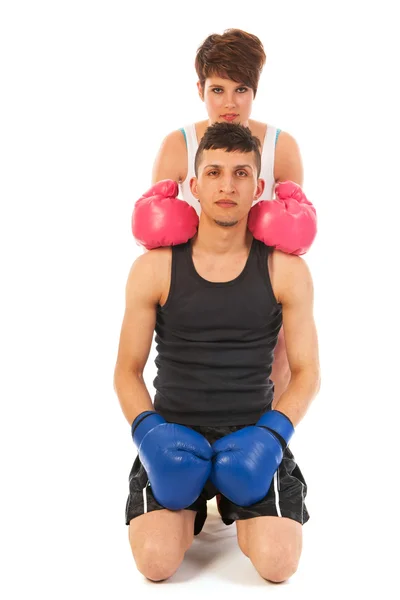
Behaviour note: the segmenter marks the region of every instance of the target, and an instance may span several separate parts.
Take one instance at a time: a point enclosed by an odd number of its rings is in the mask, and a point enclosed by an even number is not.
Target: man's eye
[[[238,172],[237,170],[237,174],[240,176],[247,176],[247,172],[243,170],[239,170]]]
[[[214,175],[218,173],[215,169],[214,171],[212,171],[208,172],[208,175]]]

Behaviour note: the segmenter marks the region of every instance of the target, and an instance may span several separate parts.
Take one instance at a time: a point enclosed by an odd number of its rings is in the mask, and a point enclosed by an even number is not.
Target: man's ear
[[[260,178],[257,181],[257,186],[255,195],[254,200],[258,200],[260,198],[264,191],[265,187],[265,180]]]
[[[197,87],[199,96],[202,101],[204,100],[203,89],[201,85],[200,81],[197,81]]]
[[[190,188],[191,192],[195,198],[199,201],[198,186],[198,182],[196,177],[194,177],[190,179]]]

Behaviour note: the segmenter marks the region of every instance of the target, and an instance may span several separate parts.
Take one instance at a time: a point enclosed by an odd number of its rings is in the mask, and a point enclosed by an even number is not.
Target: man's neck
[[[192,239],[192,249],[203,254],[212,255],[219,257],[230,254],[237,254],[241,252],[250,250],[252,243],[253,237],[247,227],[247,221],[240,222],[236,225],[231,227],[223,227],[213,222],[200,219],[197,235]]]

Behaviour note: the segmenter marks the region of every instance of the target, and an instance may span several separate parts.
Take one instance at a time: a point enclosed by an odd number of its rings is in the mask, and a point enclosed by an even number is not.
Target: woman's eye
[[[240,93],[244,93],[249,89],[246,87],[239,87],[241,88],[237,88],[237,91]]]
[[[213,92],[218,93],[218,94],[223,91],[222,88],[213,88]]]

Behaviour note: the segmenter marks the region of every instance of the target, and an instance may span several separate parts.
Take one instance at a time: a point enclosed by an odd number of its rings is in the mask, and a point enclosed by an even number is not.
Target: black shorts
[[[248,507],[242,507],[235,504],[218,492],[214,485],[208,480],[199,497],[187,510],[197,511],[194,528],[194,535],[198,535],[201,531],[207,517],[207,501],[216,496],[218,508],[223,522],[228,526],[237,520],[243,520],[260,516],[273,516],[290,518],[303,525],[310,519],[305,503],[305,499],[307,492],[307,485],[291,451],[288,447],[284,453],[283,459],[274,477],[267,495],[260,501]],[[129,494],[126,506],[125,522],[128,526],[131,519],[148,512],[165,508],[156,501],[153,495],[146,472],[137,455],[129,476]],[[228,434],[241,429],[247,425],[239,426],[224,426],[216,427],[192,426],[191,428],[199,432],[212,444],[218,439]]]

